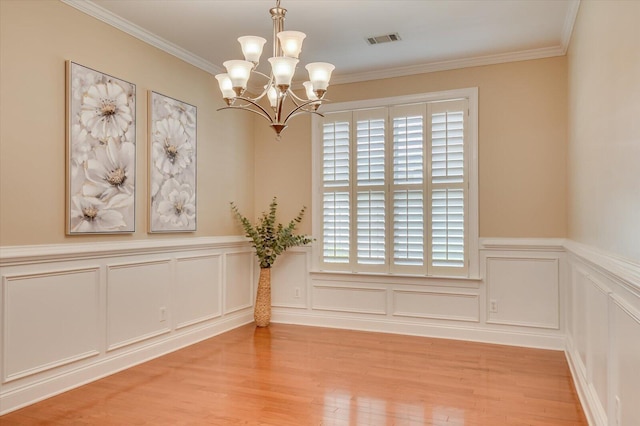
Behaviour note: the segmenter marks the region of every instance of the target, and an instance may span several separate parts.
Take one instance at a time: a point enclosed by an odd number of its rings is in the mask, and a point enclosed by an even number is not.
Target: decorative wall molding
[[[564,247],[565,239],[559,238],[480,238],[480,250],[486,250],[527,251],[564,252]]]
[[[223,313],[228,314],[247,309],[253,307],[254,295],[254,286],[257,284],[254,269],[255,264],[253,252],[246,250],[241,251],[231,250],[224,254],[225,271],[224,282],[229,284],[224,286],[223,295]]]
[[[100,348],[96,337],[99,333],[98,317],[100,297],[99,288],[99,266],[49,270],[35,272],[8,274],[2,276],[2,345],[1,360],[2,382],[5,383],[26,377],[98,355]],[[76,298],[69,301],[60,294],[66,291],[74,291]],[[33,309],[44,316],[42,324],[36,324]],[[65,328],[73,326],[78,323],[71,336]],[[51,317],[64,312],[65,318]],[[63,343],[54,347],[51,341],[57,341]]]
[[[567,316],[568,323],[565,351],[579,396],[590,425],[630,425],[640,423],[640,408],[636,402],[640,391],[640,374],[635,367],[640,360],[640,278],[640,267],[632,262],[568,239],[564,244],[567,249],[570,280],[569,295],[566,308],[572,314]]]
[[[587,245],[570,240],[565,240],[563,245],[568,252],[579,259],[584,263],[598,272],[623,285],[640,297],[640,264],[631,261],[597,249]]]
[[[181,256],[176,258],[176,276],[175,285],[188,291],[183,292],[173,291],[177,306],[172,319],[175,321],[176,330],[220,317],[222,313],[223,267],[223,254],[210,254],[209,255]],[[215,304],[207,303],[213,300],[218,300]]]
[[[511,312],[510,321],[489,322],[489,289],[493,283],[486,278],[479,279],[414,276],[408,275],[313,271],[299,272],[311,264],[312,248],[301,248],[306,254],[306,259],[297,252],[293,255],[287,252],[283,255],[288,261],[274,265],[273,287],[283,294],[294,294],[294,286],[306,285],[310,297],[305,304],[290,308],[281,304],[274,307],[273,323],[281,321],[301,324],[438,337],[553,349],[564,349],[564,328],[560,320],[560,302],[565,283],[560,271],[564,258],[563,239],[515,239],[485,239],[480,255],[481,271],[487,271],[486,263],[492,259],[526,266],[521,274],[532,273],[534,278],[520,285],[511,285],[507,276],[503,288],[512,295],[503,301]],[[287,270],[295,271],[297,279],[279,282],[276,276],[288,276]],[[537,309],[541,312],[538,318],[525,315]],[[549,307],[547,294],[553,294],[554,303]],[[327,299],[327,292],[341,292]],[[532,300],[531,293],[539,296]]]
[[[53,261],[66,261],[102,258],[127,255],[142,255],[158,253],[170,253],[187,251],[236,248],[247,247],[249,239],[241,236],[223,236],[219,237],[203,237],[159,240],[151,239],[128,241],[91,243],[75,243],[44,245],[20,246],[0,246],[0,267],[4,267],[37,262],[38,263]]]
[[[209,238],[129,241],[20,247],[1,247],[0,252],[0,275],[2,279],[0,332],[2,336],[0,375],[0,415],[221,333],[252,321],[252,301],[255,261],[250,243],[244,237],[215,237]],[[234,309],[224,313],[222,307],[223,294],[233,295]]]
[[[640,389],[637,384],[618,372],[622,362],[618,352],[640,341],[640,268],[631,262],[608,255],[584,245],[562,239],[486,239],[481,240],[481,279],[414,277],[389,274],[356,274],[311,272],[311,247],[298,248],[286,253],[274,267],[272,278],[280,276],[283,286],[279,287],[281,305],[274,306],[272,321],[278,322],[455,339],[522,346],[565,350],[582,403],[592,424],[603,424],[602,419],[611,418],[614,396],[622,397],[622,414],[630,418],[637,413],[628,390]],[[78,271],[88,271],[75,288],[85,288],[83,282],[98,282],[98,342],[89,353],[81,345],[72,353],[7,369],[5,352],[0,373],[4,381],[0,394],[0,413],[5,413],[250,322],[257,269],[250,243],[243,237],[202,238],[134,241],[0,248],[0,261],[2,280],[2,320],[3,350],[7,352],[7,328],[28,322],[7,324],[13,296],[7,297],[8,285],[17,287],[24,281],[45,288],[49,283],[38,279],[60,276]],[[114,349],[107,340],[107,325],[114,315],[128,315],[126,310],[108,311],[107,306],[108,270],[124,272],[124,281],[133,279],[153,265],[162,265],[169,281],[166,317],[166,331],[154,336],[133,333],[136,340]],[[531,318],[498,324],[490,322],[489,293],[497,284],[512,292],[505,300],[517,315],[520,304],[540,304],[543,300],[530,300],[523,289],[511,284],[506,274],[501,284],[485,272],[491,259],[507,263],[522,273],[543,277],[548,288],[558,287],[560,304],[549,313],[561,318],[557,329],[540,328]],[[612,344],[606,357],[608,401],[601,401],[604,386],[592,377],[602,377],[602,359],[593,351],[602,347],[602,329],[590,331],[589,325],[606,324]],[[209,305],[195,305],[192,297],[180,298],[181,291],[215,295]],[[130,318],[143,324],[157,323],[162,328],[156,305],[142,319]],[[349,300],[318,299],[318,291],[337,291]],[[428,303],[414,303],[407,299],[398,306],[397,295],[425,297]],[[609,301],[608,314],[589,311],[588,302],[598,310],[603,298]],[[183,286],[180,279],[196,283],[194,287]],[[39,321],[37,309],[31,312],[36,325]],[[548,268],[551,264],[559,271],[551,276]],[[178,316],[178,300],[183,314]],[[550,306],[540,306],[541,312]],[[586,351],[582,361],[580,351]],[[358,296],[372,295],[373,299]]]
[[[486,268],[484,273],[487,289],[487,300],[495,300],[501,307],[509,298],[512,307],[507,314],[491,311],[489,302],[487,307],[488,313],[487,323],[518,326],[525,326],[559,330],[560,312],[560,257],[544,257],[539,248],[532,249],[537,257],[523,255],[523,249],[518,246],[517,252],[506,255],[499,255],[493,254],[484,256]],[[525,305],[517,306],[515,298],[523,298],[529,302]]]
[[[480,312],[479,295],[473,292],[453,291],[425,291],[412,289],[408,290],[394,289],[393,292],[393,316],[400,317],[406,317],[436,319],[455,321],[476,322],[480,322]],[[405,306],[403,311],[400,303],[403,296],[407,296],[407,298],[421,307],[422,311],[415,309],[411,311]],[[438,307],[440,312],[435,312],[434,307]],[[432,305],[429,304],[428,301],[432,301]]]
[[[312,291],[313,302],[312,305],[314,310],[344,312],[352,312],[376,315],[387,315],[386,302],[387,291],[383,288],[369,287],[360,286],[356,287],[334,285],[314,284]]]
[[[170,332],[171,328],[166,318],[160,318],[160,309],[167,310],[169,305],[168,288],[172,280],[171,273],[171,259],[164,258],[157,260],[111,264],[106,264],[106,286],[107,296],[106,305],[107,325],[106,329],[107,343],[107,352],[119,349]],[[135,305],[130,302],[131,298],[137,301]]]

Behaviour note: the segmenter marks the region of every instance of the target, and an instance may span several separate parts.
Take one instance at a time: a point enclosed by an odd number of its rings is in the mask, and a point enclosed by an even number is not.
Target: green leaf
[[[294,234],[297,224],[301,222],[307,207],[302,208],[296,217],[285,226],[281,223],[277,223],[277,199],[275,196],[270,203],[268,212],[263,212],[254,226],[246,217],[241,214],[235,204],[231,201],[231,209],[243,227],[246,236],[252,240],[261,268],[270,268],[273,264],[278,256],[291,247],[306,245],[313,241],[312,237],[304,235],[298,235]]]

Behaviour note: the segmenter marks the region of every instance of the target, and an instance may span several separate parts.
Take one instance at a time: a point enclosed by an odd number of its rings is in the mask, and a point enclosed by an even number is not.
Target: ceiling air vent
[[[400,41],[401,39],[398,33],[391,33],[393,34],[389,34],[372,37],[367,37],[367,41],[369,45],[374,45],[384,43]]]

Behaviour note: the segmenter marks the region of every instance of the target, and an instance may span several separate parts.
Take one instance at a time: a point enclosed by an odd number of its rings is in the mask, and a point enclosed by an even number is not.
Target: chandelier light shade
[[[245,36],[237,38],[241,45],[242,51],[244,56],[246,60],[256,64],[258,63],[261,56],[266,39],[261,37],[253,36]]]
[[[284,31],[284,21],[287,10],[280,7],[280,0],[276,0],[276,7],[269,9],[273,22],[273,56],[267,59],[271,66],[270,74],[261,73],[258,68],[266,39],[256,36],[244,36],[238,38],[245,60],[230,60],[223,63],[228,73],[215,75],[227,106],[219,109],[240,109],[255,113],[266,119],[274,130],[278,138],[290,119],[300,114],[308,113],[322,115],[316,111],[322,103],[334,68],[332,64],[321,62],[309,63],[306,67],[310,80],[303,83],[307,100],[299,97],[290,89],[306,34],[299,31]],[[255,97],[245,96],[249,80],[253,76],[263,79],[266,83],[262,92]],[[261,106],[261,100],[266,97],[270,107]],[[288,99],[290,105],[285,113],[285,103]]]
[[[298,31],[282,31],[276,34],[282,48],[283,54],[288,57],[296,58],[297,59],[302,49],[302,45],[303,41],[306,37],[306,34]]]

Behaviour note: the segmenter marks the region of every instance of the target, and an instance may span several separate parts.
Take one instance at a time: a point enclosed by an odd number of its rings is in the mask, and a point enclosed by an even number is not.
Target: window
[[[448,276],[477,276],[477,111],[477,88],[464,90],[361,102],[329,105],[324,118],[314,117],[313,135],[314,147],[314,234],[320,236],[315,249],[315,266],[320,270]]]

